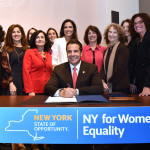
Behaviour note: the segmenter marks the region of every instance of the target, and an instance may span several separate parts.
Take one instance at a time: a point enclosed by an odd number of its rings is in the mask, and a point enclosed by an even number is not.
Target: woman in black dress
[[[6,36],[5,43],[2,49],[2,66],[7,73],[9,73],[6,79],[2,78],[2,86],[6,89],[3,89],[2,94],[5,95],[24,95],[23,87],[24,89],[23,83],[22,68],[24,55],[26,50],[28,49],[27,42],[25,34],[23,27],[18,24],[13,24],[8,28]],[[24,144],[14,144],[12,145],[21,148],[25,148]]]
[[[23,88],[24,88],[23,84],[22,69],[23,60],[25,52],[28,48],[26,38],[24,31],[24,29],[18,24],[12,24],[8,29],[6,36],[5,43],[2,49],[2,64],[3,68],[7,70],[9,68],[11,68],[11,75],[13,79],[13,81],[9,82],[6,83],[10,85],[9,86],[8,89],[3,91],[3,94],[9,95],[24,95]]]

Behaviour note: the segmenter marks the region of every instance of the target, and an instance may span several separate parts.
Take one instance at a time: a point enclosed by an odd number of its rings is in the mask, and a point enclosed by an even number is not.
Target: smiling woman
[[[23,75],[24,89],[27,94],[33,96],[37,94],[43,94],[44,88],[45,85],[51,76],[52,71],[52,67],[51,56],[48,52],[49,48],[50,48],[50,44],[47,36],[46,33],[40,30],[35,32],[34,32],[32,36],[31,35],[30,45],[30,49],[26,51],[23,62]]]
[[[14,24],[9,27],[6,35],[5,44],[3,47],[2,52],[2,64],[3,66],[6,70],[11,67],[11,76],[13,77],[13,81],[9,84],[9,88],[8,86],[6,91],[6,88],[3,92],[3,94],[9,95],[24,95],[23,88],[24,88],[23,84],[22,71],[22,66],[25,50],[27,50],[28,46],[27,45],[26,37],[24,31],[24,30],[21,26],[17,24]],[[9,61],[6,61],[7,60]]]
[[[34,28],[30,28],[27,33],[27,41],[29,46],[31,44],[29,44],[32,34],[36,31],[38,30]]]
[[[104,34],[104,38],[108,46],[108,48],[104,53],[104,58],[103,63],[100,74],[101,74],[102,81],[104,89],[107,92],[129,92],[129,82],[128,65],[129,51],[127,47],[124,43],[125,43],[125,34],[123,29],[120,25],[112,23],[106,29]]]
[[[91,26],[88,26],[85,32],[84,38],[84,42],[88,45],[84,46],[83,45],[82,57],[81,59],[86,62],[95,64],[98,68],[99,74],[100,72],[100,70],[102,65],[103,57],[103,53],[106,49],[106,47],[100,46],[101,41],[102,37],[100,32],[98,28],[95,26],[89,25]]]
[[[3,95],[23,95],[25,94],[23,90],[24,86],[23,84],[22,69],[23,60],[25,52],[25,51],[28,48],[26,38],[24,31],[24,29],[18,24],[12,24],[8,29],[6,36],[5,43],[2,49],[2,65],[4,69],[8,72],[9,69],[10,73],[11,73],[8,81],[2,81],[2,85],[3,83],[5,87],[5,89],[3,89]],[[17,144],[15,145],[19,147],[17,148],[25,148],[24,144]],[[12,79],[13,77],[13,80],[9,80]]]
[[[76,40],[78,39],[77,35],[77,31],[76,24],[74,23],[75,22],[69,19],[66,19],[62,24],[60,31],[60,38],[56,39],[55,40],[53,45],[51,49],[52,49],[52,65],[55,66],[57,65],[68,61],[66,51],[66,44],[72,39],[76,39]]]
[[[146,96],[150,95],[150,17],[148,14],[144,13],[139,13],[134,15],[133,15],[131,19],[131,31],[132,37],[134,37],[137,41],[136,45],[134,47],[132,52],[130,56],[129,66],[131,67],[129,69],[131,76],[132,81],[135,77],[136,81],[135,84],[137,87],[137,93],[139,93],[141,97],[142,96]]]

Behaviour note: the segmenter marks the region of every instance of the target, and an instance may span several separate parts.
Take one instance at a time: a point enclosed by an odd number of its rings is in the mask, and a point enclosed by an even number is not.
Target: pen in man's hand
[[[68,83],[67,82],[67,86],[71,88],[70,84]]]
[[[70,89],[71,87],[69,83],[68,82],[67,85]],[[76,95],[73,91],[73,95],[75,96]]]

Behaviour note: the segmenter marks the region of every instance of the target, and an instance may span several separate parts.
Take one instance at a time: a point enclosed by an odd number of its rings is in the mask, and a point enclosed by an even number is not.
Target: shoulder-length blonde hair
[[[109,29],[112,27],[116,30],[118,34],[118,38],[119,42],[124,43],[125,43],[126,39],[126,38],[124,30],[120,25],[115,23],[112,23],[106,27],[104,34],[104,39],[107,45],[108,43],[109,45],[110,40],[109,42],[108,35]]]
[[[22,35],[21,41],[22,47],[23,50],[27,50],[28,49],[26,36],[24,30],[22,26],[18,24],[14,24],[12,25],[8,28],[5,41],[4,48],[9,54],[13,52],[15,50],[14,43],[12,37],[12,33],[14,29],[14,28],[18,27],[19,28]]]

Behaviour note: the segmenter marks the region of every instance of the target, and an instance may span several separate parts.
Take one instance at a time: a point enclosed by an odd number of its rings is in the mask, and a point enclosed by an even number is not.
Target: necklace
[[[45,58],[45,53],[46,52],[43,51],[39,52],[42,57]]]
[[[23,51],[19,54],[15,48],[15,53],[17,54],[18,58],[18,62],[20,62],[20,57],[23,53]]]
[[[143,40],[143,38],[140,38],[140,42],[144,41]]]

